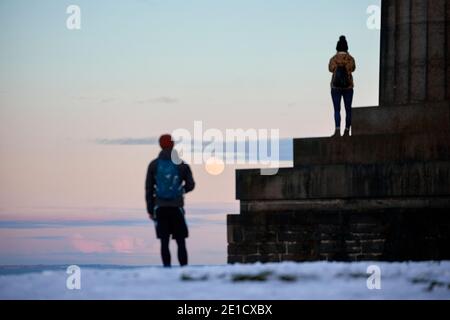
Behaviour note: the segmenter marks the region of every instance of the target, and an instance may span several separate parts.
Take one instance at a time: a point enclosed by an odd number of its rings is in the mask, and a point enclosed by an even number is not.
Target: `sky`
[[[94,0],[44,0],[33,2],[22,0],[0,0],[0,264],[67,264],[71,263],[126,264],[159,264],[159,250],[152,224],[146,217],[144,197],[144,181],[148,163],[158,154],[157,137],[181,128],[192,132],[196,121],[201,121],[204,127],[224,132],[228,129],[280,130],[283,167],[292,165],[291,138],[329,136],[333,130],[333,114],[329,89],[330,75],[327,68],[340,34],[347,36],[351,53],[356,60],[354,108],[378,105],[379,31],[367,28],[368,6],[381,4],[379,0],[316,1],[272,0],[232,0],[222,1],[200,0]],[[187,217],[192,235],[188,243],[192,264],[226,263],[226,214],[239,213],[239,205],[235,198],[235,165],[226,165],[223,174],[213,176],[201,165],[192,165],[197,190],[187,196]],[[81,10],[81,30],[71,30],[66,26],[68,5],[77,5]]]

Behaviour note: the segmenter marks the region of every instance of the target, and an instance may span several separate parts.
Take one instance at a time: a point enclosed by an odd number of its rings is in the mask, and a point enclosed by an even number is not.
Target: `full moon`
[[[225,168],[225,165],[223,160],[215,157],[212,157],[208,159],[205,164],[205,170],[210,174],[214,176],[218,176],[218,175],[222,174]]]

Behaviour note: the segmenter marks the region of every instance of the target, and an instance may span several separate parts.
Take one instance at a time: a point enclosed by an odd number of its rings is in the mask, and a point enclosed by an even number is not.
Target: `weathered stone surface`
[[[228,247],[228,254],[231,255],[243,255],[258,254],[258,249],[257,245],[253,244],[251,245],[247,243],[243,242],[239,242],[241,243],[229,244]]]
[[[400,209],[380,209],[368,211],[362,215],[358,210],[341,210],[334,212],[333,216],[339,217],[339,223],[325,224],[331,214],[318,212],[300,211],[292,213],[248,213],[244,215],[229,216],[228,221],[236,222],[241,220],[240,227],[245,234],[247,228],[255,227],[255,225],[250,226],[245,222],[251,215],[255,216],[252,221],[260,221],[261,228],[268,228],[267,222],[271,220],[263,216],[274,215],[279,216],[278,224],[272,225],[273,229],[285,234],[291,230],[292,234],[298,233],[299,229],[310,230],[304,237],[286,239],[280,236],[276,242],[264,242],[259,240],[256,246],[254,241],[243,241],[238,245],[229,244],[229,263],[258,261],[265,262],[283,260],[295,261],[326,260],[346,261],[363,260],[382,260],[389,261],[450,259],[450,216],[447,208],[431,210],[427,208],[416,208]],[[316,230],[327,233],[327,239],[313,236]],[[292,219],[293,215],[297,217],[295,224]]]
[[[449,20],[450,22],[450,4],[447,0],[446,5],[446,46],[447,44],[446,53],[447,53],[446,60],[446,75],[447,73],[446,79],[446,83],[447,91],[446,100],[450,102],[450,60],[449,56],[450,52],[450,25]]]
[[[238,170],[236,174],[237,193],[236,198],[242,200],[284,200],[307,199],[352,198],[363,198],[421,196],[443,196],[450,195],[450,161],[430,161],[413,163],[395,164],[335,165],[323,165],[301,166],[291,169],[281,169],[276,176],[260,176],[260,170]]]
[[[446,20],[446,4],[447,0],[429,0],[428,3],[428,35],[427,74],[427,99],[431,101],[446,101],[446,89],[450,84],[446,80],[446,72],[445,67],[446,63],[446,59],[450,59],[450,54],[446,53]]]
[[[395,107],[384,108],[382,107],[358,108],[354,108],[352,113],[353,119],[352,133],[354,136],[359,135],[371,135],[394,134],[400,133],[405,134],[431,132],[450,132],[450,105],[448,101],[434,105],[426,105]]]
[[[411,81],[410,65],[411,63],[410,59],[411,45],[411,31],[409,23],[411,16],[411,1],[399,0],[401,1],[397,1],[396,26],[396,32],[395,34],[396,38],[395,67],[395,76],[396,74],[394,90],[394,103],[397,105],[404,105],[410,103],[410,91],[409,89]]]
[[[401,208],[405,209],[420,208],[438,209],[439,208],[450,208],[450,197],[435,197],[431,198],[417,197],[409,198],[385,198],[363,199],[324,199],[290,200],[247,200],[241,201],[241,213],[245,215],[248,212],[268,212],[272,213],[281,212],[295,212],[299,211],[324,212],[322,213],[330,212],[331,217],[336,210],[359,210],[360,214],[360,219],[365,216],[364,212],[376,209],[384,209],[388,208],[392,209]],[[276,215],[271,219],[276,219]]]
[[[244,263],[244,256],[242,255],[228,255],[228,263],[232,264],[239,263]]]
[[[227,239],[228,243],[238,243],[244,240],[244,239],[241,228],[238,226],[230,224],[229,223],[227,230]]]
[[[382,1],[382,26],[381,31],[380,52],[381,56],[380,63],[380,92],[379,96],[380,104],[384,105],[388,102],[395,102],[395,67],[396,45],[396,3],[393,1]]]
[[[411,4],[412,8],[411,15],[411,52],[410,50],[411,58],[410,64],[411,74],[410,72],[411,82],[410,92],[411,98],[411,103],[421,103],[425,101],[427,92],[426,82],[427,68],[426,60],[427,58],[427,47],[426,43],[427,35],[427,5],[426,1],[420,0],[413,0]]]
[[[323,138],[294,139],[294,166],[298,166],[316,164],[360,164],[398,162],[438,160],[450,160],[450,131],[437,133],[397,134],[355,136],[343,139]]]
[[[274,254],[278,255],[279,254],[286,254],[287,252],[287,246],[285,243],[275,242],[271,242],[267,243],[263,243],[258,245],[258,253],[262,255],[267,255]]]
[[[417,103],[422,105],[428,102],[449,102],[447,91],[450,85],[446,72],[446,65],[450,59],[449,52],[446,48],[446,38],[448,38],[448,0],[383,0],[382,5],[382,16],[380,73],[380,106],[384,107],[408,105]]]

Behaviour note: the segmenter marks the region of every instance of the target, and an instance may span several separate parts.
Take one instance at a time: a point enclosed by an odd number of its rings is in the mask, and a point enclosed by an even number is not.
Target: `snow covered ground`
[[[230,300],[251,299],[261,300],[286,299],[450,299],[450,262],[435,263],[431,262],[417,263],[334,263],[318,262],[300,264],[294,263],[221,266],[195,266],[184,268],[163,269],[159,267],[136,268],[128,267],[81,266],[80,290],[68,290],[66,284],[68,276],[65,267],[0,268],[0,299],[193,299],[205,300],[216,299]],[[381,273],[381,289],[368,290],[367,281],[371,274],[366,273],[370,265],[378,266]]]

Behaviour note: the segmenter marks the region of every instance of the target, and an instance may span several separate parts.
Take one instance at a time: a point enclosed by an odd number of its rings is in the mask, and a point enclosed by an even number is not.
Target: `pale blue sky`
[[[321,0],[311,2],[288,0],[273,1],[243,0],[214,1],[208,0],[186,1],[47,1],[32,2],[20,0],[9,1],[1,0],[0,15],[1,70],[0,85],[9,105],[28,97],[34,102],[23,107],[43,120],[48,119],[71,122],[69,127],[46,129],[50,133],[68,137],[109,138],[127,136],[153,136],[172,126],[159,120],[174,120],[173,128],[186,127],[195,119],[207,121],[212,127],[283,127],[285,137],[320,134],[329,111],[327,62],[341,33],[347,35],[351,52],[357,60],[355,106],[373,105],[377,103],[379,32],[366,29],[367,7],[380,1],[348,0],[344,2]],[[66,6],[74,2],[82,9],[82,31],[70,31],[65,28]],[[310,117],[304,128],[299,128],[298,123],[291,123],[292,119]],[[172,98],[177,104],[159,103],[162,97]],[[94,123],[85,123],[85,117],[93,118]],[[20,106],[9,107],[20,113]],[[6,116],[15,112],[7,108]]]
[[[0,0],[0,217],[26,216],[26,208],[43,208],[48,206],[78,208],[102,207],[143,209],[143,183],[147,164],[159,151],[154,145],[98,145],[98,140],[150,139],[178,128],[193,129],[194,120],[202,120],[205,128],[230,129],[279,129],[282,138],[330,135],[333,129],[333,114],[329,90],[330,75],[327,68],[340,34],[345,34],[357,64],[354,106],[372,106],[378,104],[379,31],[367,29],[367,6],[380,4],[380,0],[312,1],[276,0],[153,0],[75,0],[71,1],[51,0],[32,1],[18,0]],[[193,168],[198,187],[187,199],[189,203],[206,207],[234,201],[234,166],[228,167],[221,176],[211,177],[200,165]],[[81,7],[81,30],[71,31],[66,28],[66,7],[72,3]],[[33,238],[48,242],[57,241],[33,233]],[[200,257],[196,262],[212,262],[214,258]],[[5,226],[1,229],[2,241],[7,233]],[[8,234],[18,236],[12,228]]]

